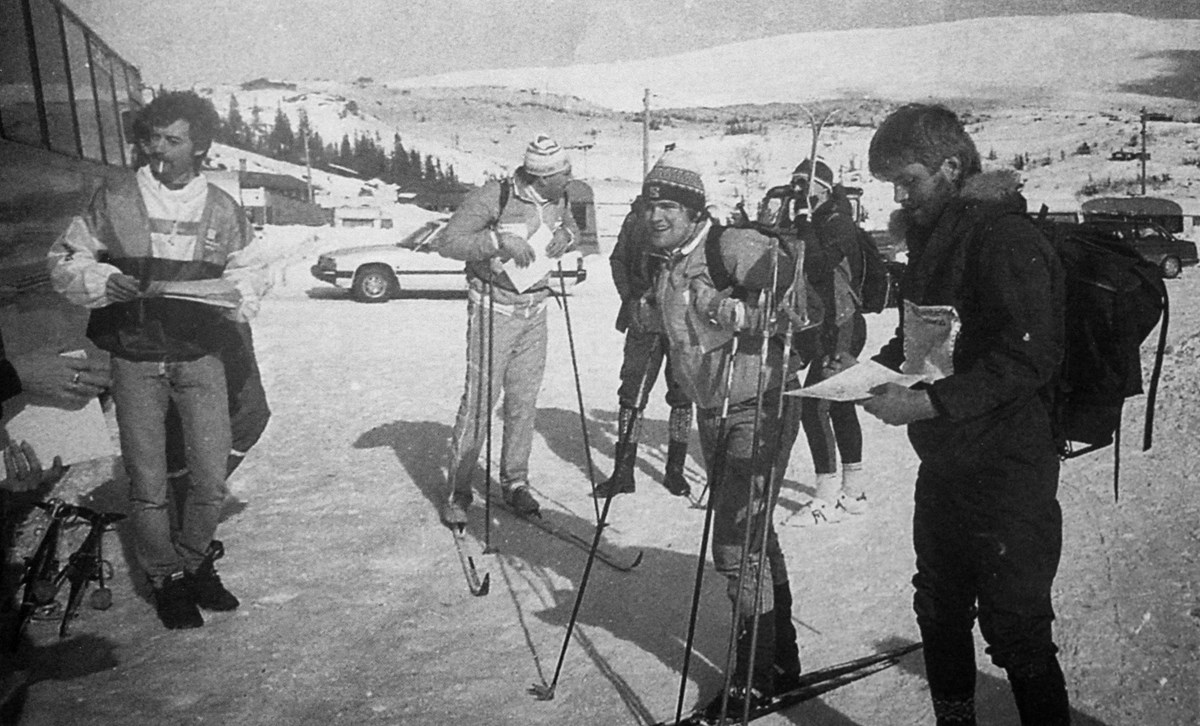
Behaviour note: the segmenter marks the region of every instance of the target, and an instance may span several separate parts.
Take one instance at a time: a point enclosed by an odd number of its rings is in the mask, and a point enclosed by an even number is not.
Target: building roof
[[[240,173],[239,181],[242,189],[264,188],[282,192],[307,192],[306,182],[293,176],[263,172],[245,171]]]

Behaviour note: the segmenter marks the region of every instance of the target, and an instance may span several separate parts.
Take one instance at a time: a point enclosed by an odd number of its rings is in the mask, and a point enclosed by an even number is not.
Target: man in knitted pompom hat
[[[448,458],[447,495],[441,514],[447,526],[464,527],[473,497],[471,479],[485,438],[487,414],[504,394],[500,484],[503,500],[520,515],[533,516],[540,512],[529,482],[529,461],[533,439],[537,397],[543,380],[547,348],[547,302],[551,293],[549,265],[540,279],[517,286],[508,270],[528,267],[537,259],[555,259],[572,250],[580,237],[574,218],[568,211],[565,190],[571,179],[571,164],[566,152],[555,140],[544,134],[536,136],[526,147],[521,166],[509,178],[491,181],[468,195],[444,228],[439,254],[465,261],[468,281],[468,332],[466,378]],[[491,401],[483,401],[490,390]]]
[[[666,257],[657,276],[654,289],[670,351],[673,374],[697,409],[697,422],[709,479],[713,522],[712,556],[717,570],[726,577],[735,613],[736,662],[726,712],[737,714],[747,698],[755,701],[793,686],[801,669],[791,612],[792,599],[786,565],[762,498],[777,492],[799,427],[796,398],[778,394],[791,372],[780,337],[768,334],[775,328],[773,311],[759,306],[764,293],[782,295],[793,279],[793,256],[778,251],[772,239],[752,229],[724,228],[707,217],[705,189],[698,163],[685,153],[676,149],[665,154],[646,175],[641,194],[647,205],[650,242]],[[723,699],[721,693],[704,711],[718,718]],[[760,370],[764,381],[762,405],[758,405]],[[755,630],[758,636],[754,659],[749,658]],[[751,529],[748,552],[744,546],[747,526]],[[763,528],[767,528],[765,553],[761,547]],[[759,355],[763,344],[768,345],[765,359]]]

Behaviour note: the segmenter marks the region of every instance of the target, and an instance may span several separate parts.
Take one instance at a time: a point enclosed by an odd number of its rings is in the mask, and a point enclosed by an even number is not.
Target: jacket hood
[[[1026,201],[1020,193],[1021,179],[1016,170],[1008,169],[999,169],[979,173],[968,178],[957,196],[956,202],[951,202],[951,208],[955,203],[968,207],[995,207],[1013,211],[1024,212],[1026,208]],[[896,209],[891,213],[887,230],[897,239],[904,239],[912,226],[909,216],[903,209]]]

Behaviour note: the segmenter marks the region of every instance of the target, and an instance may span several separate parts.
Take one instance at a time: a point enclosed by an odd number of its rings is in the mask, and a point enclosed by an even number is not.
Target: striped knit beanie
[[[571,169],[571,164],[566,152],[556,141],[544,134],[540,134],[527,146],[524,157],[523,166],[526,172],[534,176],[548,176]]]
[[[651,202],[662,199],[674,201],[697,212],[703,212],[706,208],[704,184],[695,161],[685,153],[671,149],[662,156],[645,177],[642,192],[644,199]]]

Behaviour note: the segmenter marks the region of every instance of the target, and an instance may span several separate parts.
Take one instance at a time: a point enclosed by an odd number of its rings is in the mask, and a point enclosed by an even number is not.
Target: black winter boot
[[[636,409],[622,406],[619,413],[618,433],[613,474],[609,479],[594,488],[593,496],[602,499],[624,493],[633,493],[635,489],[634,477],[640,428],[640,416]]]
[[[774,686],[776,694],[797,687],[802,670],[796,632],[792,617],[793,598],[790,589],[790,583],[775,584],[774,591],[775,653],[774,658]]]
[[[184,579],[196,605],[207,610],[218,611],[233,611],[240,605],[240,601],[224,587],[215,569],[214,562],[224,556],[223,542],[212,540],[208,548],[205,558],[200,566],[195,572],[185,573]]]
[[[684,475],[692,418],[692,408],[688,407],[673,407],[670,412],[669,425],[669,445],[663,486],[672,494],[678,496],[690,496],[690,486]]]
[[[1023,726],[1068,726],[1071,722],[1069,702],[1064,676],[1056,656],[1052,654],[1037,662],[1017,668],[1010,668],[1006,670]]]
[[[749,699],[751,712],[775,693],[774,678],[775,644],[776,640],[774,611],[761,614],[758,623],[758,635],[752,664],[750,658],[753,618],[745,618],[736,645],[736,661],[725,710],[726,720],[736,723],[741,716],[745,703]],[[723,696],[719,693],[703,709],[704,718],[715,722],[720,719]],[[750,689],[746,689],[747,679],[751,674]]]

